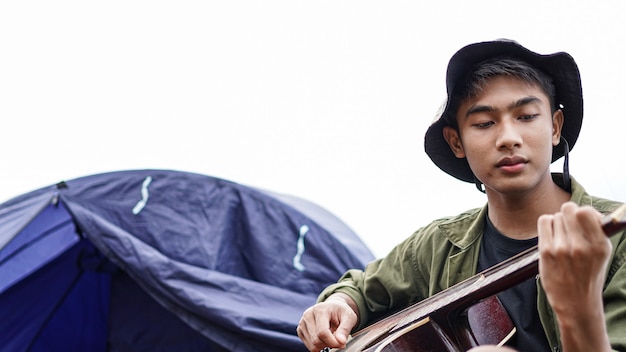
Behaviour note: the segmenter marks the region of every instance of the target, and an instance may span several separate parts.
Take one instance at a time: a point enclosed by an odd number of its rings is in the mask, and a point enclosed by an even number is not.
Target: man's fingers
[[[325,347],[334,348],[344,348],[352,328],[356,323],[356,315],[348,305],[329,302],[325,302],[312,307],[305,311],[297,329],[298,335],[309,351],[313,351],[318,352]]]
[[[334,333],[334,338],[335,336],[337,342],[343,347],[347,343],[348,337],[352,329],[356,324],[356,316],[350,311],[343,314],[339,325]]]
[[[594,209],[590,207],[581,207],[576,214],[576,218],[580,225],[582,229],[586,239],[591,242],[596,240],[600,240],[604,241],[606,237],[601,227],[602,215]]]
[[[342,332],[339,333],[340,338],[337,338],[338,332],[344,330],[339,330],[341,326],[347,324],[344,320],[345,312],[340,311],[332,311],[330,314],[320,315],[316,317],[316,332],[323,347],[330,347],[335,348],[344,347],[345,339],[342,335]]]
[[[298,335],[309,351],[319,352],[324,347],[329,346],[328,341],[329,338],[334,339],[330,330],[328,315],[324,310],[319,310],[317,306],[313,306],[305,311],[297,329]]]
[[[542,215],[538,220],[539,248],[544,247],[549,247],[553,240],[553,232],[552,227],[553,219],[553,215]]]

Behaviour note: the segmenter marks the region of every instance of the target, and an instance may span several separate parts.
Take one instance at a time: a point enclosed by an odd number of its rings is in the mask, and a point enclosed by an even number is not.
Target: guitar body
[[[508,314],[495,295],[476,303],[465,309],[459,308],[436,311],[399,328],[397,326],[402,325],[402,321],[387,320],[395,326],[392,330],[378,329],[382,326],[374,325],[355,334],[344,349],[331,351],[355,352],[359,351],[370,352],[413,352],[464,351],[473,347],[486,344],[497,345],[503,344],[514,335],[515,328]]]
[[[420,352],[439,351],[459,351],[454,342],[446,332],[441,327],[438,323],[428,317],[408,326],[400,331],[395,333],[384,340],[374,348],[374,352],[387,352],[410,351]]]

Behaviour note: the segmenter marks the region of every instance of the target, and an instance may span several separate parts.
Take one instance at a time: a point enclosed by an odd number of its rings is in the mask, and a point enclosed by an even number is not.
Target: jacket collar
[[[441,223],[439,227],[443,234],[449,239],[451,243],[463,250],[467,248],[481,237],[483,233],[483,229],[487,213],[488,206],[486,204],[481,208],[470,210]],[[571,200],[580,205],[592,205],[592,198],[578,182],[571,176],[571,185],[572,187]],[[559,187],[564,188],[563,177],[562,173],[553,173],[552,177],[554,181]]]

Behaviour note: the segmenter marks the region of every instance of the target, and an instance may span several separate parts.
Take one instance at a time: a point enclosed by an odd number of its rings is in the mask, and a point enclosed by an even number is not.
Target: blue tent
[[[168,170],[130,170],[87,176],[63,182],[22,195],[0,205],[0,351],[305,351],[295,333],[295,328],[304,309],[314,303],[317,295],[327,285],[335,281],[347,268],[362,267],[374,257],[358,236],[332,214],[306,200],[256,189],[209,176]]]

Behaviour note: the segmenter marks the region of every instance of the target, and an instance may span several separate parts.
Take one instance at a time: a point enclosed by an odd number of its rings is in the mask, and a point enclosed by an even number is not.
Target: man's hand
[[[309,308],[304,312],[297,328],[298,335],[310,352],[318,352],[325,347],[336,348],[341,348],[345,347],[348,337],[351,331],[358,322],[357,310],[356,305],[350,297],[342,293],[335,293],[329,297],[326,301],[319,303]]]
[[[601,214],[589,206],[580,207],[572,202],[563,204],[560,212],[553,215],[544,215],[538,219],[539,247],[540,254],[539,269],[541,281],[546,293],[548,301],[555,312],[559,326],[564,351],[601,351],[609,349],[603,306],[603,289],[607,267],[611,251],[611,243],[601,228]]]

